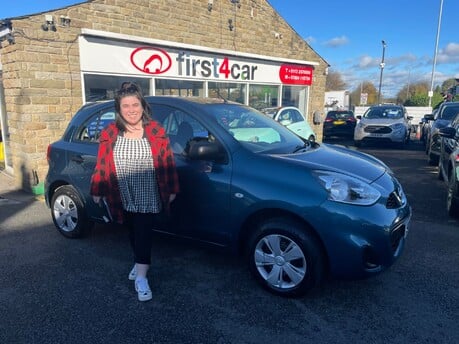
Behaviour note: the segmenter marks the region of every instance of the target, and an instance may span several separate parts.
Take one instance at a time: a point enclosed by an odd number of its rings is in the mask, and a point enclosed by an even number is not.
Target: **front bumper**
[[[407,135],[406,131],[398,130],[393,130],[389,127],[383,127],[377,128],[380,130],[374,130],[370,131],[369,127],[362,127],[355,130],[354,137],[354,141],[378,141],[378,142],[382,141],[398,143],[403,143],[406,139]]]
[[[386,173],[378,182],[380,190],[386,190],[386,194],[375,204],[370,206],[358,206],[328,201],[323,204],[319,211],[317,209],[307,215],[313,228],[315,228],[323,243],[328,259],[330,272],[333,277],[344,278],[360,278],[372,276],[385,270],[393,264],[401,255],[404,249],[406,239],[409,232],[409,227],[412,214],[412,210],[399,184]],[[388,189],[393,191],[387,194]]]

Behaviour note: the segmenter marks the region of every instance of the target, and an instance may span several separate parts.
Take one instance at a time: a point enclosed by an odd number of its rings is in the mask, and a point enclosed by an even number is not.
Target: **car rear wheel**
[[[431,150],[429,146],[427,153],[427,157],[428,163],[430,166],[434,166],[438,164],[439,162],[439,160],[437,156],[431,152]]]
[[[282,218],[274,218],[261,222],[249,242],[248,253],[250,271],[258,282],[266,289],[275,294],[288,297],[300,296],[321,283],[324,273],[324,259],[319,241],[298,223],[290,219]]]
[[[457,218],[459,217],[459,203],[458,184],[455,175],[456,174],[452,171],[449,176],[447,192],[447,211],[450,216]]]
[[[54,224],[60,233],[66,237],[71,238],[78,238],[84,236],[92,226],[92,222],[88,221],[84,211],[83,203],[75,189],[72,186],[66,185],[58,188],[55,192],[51,200],[51,213]]]

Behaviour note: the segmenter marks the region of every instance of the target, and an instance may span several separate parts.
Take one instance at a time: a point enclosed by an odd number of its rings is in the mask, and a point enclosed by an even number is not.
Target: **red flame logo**
[[[172,60],[168,53],[163,50],[158,48],[144,47],[139,47],[132,52],[130,57],[131,63],[136,69],[142,72],[155,75],[165,73],[171,68],[172,64]]]

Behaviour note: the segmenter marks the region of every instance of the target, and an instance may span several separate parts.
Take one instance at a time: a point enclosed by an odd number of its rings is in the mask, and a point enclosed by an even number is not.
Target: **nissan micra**
[[[166,128],[175,157],[181,190],[172,206],[172,214],[164,226],[151,229],[176,236],[190,238],[228,249],[247,258],[249,268],[256,280],[271,292],[285,296],[300,296],[321,283],[326,276],[341,278],[362,278],[379,273],[393,264],[402,253],[408,232],[411,210],[402,187],[390,169],[384,163],[372,156],[340,146],[314,143],[300,138],[282,125],[252,108],[220,99],[167,97],[146,97],[152,108],[152,117]],[[115,119],[114,104],[110,101],[84,105],[71,120],[61,139],[49,145],[47,156],[49,168],[45,183],[45,198],[55,225],[61,234],[70,238],[83,237],[91,228],[93,223],[110,221],[98,205],[93,202],[89,192],[90,179],[95,165],[100,131]]]

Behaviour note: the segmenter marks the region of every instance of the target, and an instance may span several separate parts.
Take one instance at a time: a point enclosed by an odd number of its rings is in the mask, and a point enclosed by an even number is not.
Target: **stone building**
[[[313,112],[323,108],[325,85],[328,63],[312,49],[272,7],[267,0],[135,0],[131,1],[109,0],[91,0],[47,12],[0,20],[0,112],[4,154],[4,168],[16,177],[17,184],[30,191],[31,186],[44,179],[47,169],[46,153],[48,144],[59,139],[73,114],[86,102],[111,98],[123,80],[137,81],[148,94],[196,95],[215,97],[223,91],[226,97],[259,108],[286,105],[297,105],[307,116],[312,125]],[[320,139],[322,127],[314,124],[314,128]]]

